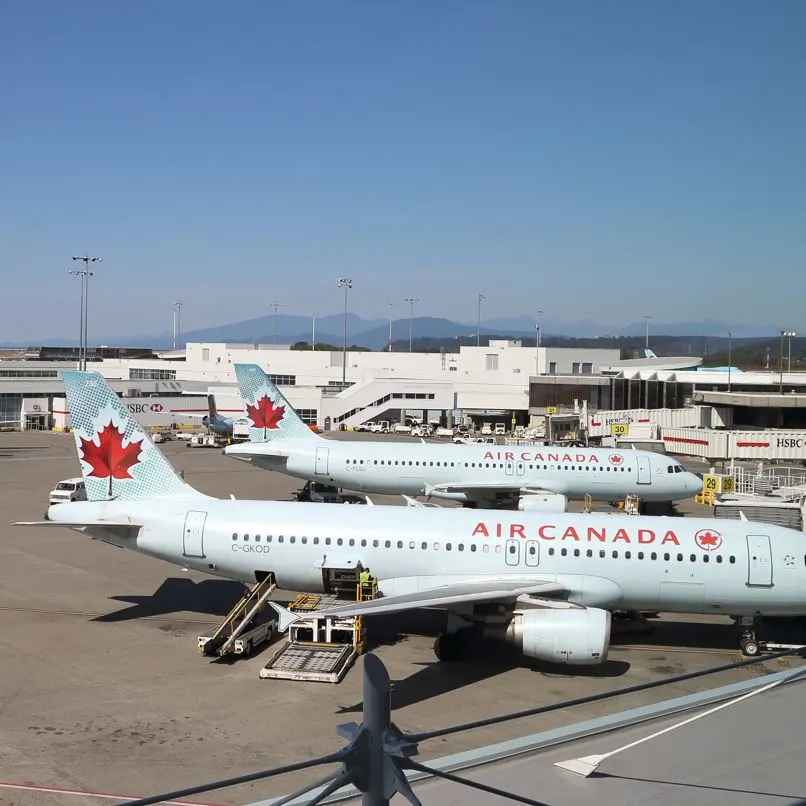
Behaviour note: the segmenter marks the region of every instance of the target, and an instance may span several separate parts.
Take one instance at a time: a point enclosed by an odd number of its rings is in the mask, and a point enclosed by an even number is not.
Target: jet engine
[[[605,662],[609,647],[611,624],[611,615],[609,611],[596,608],[547,609],[530,609],[516,612],[506,631],[506,640],[518,647],[526,657],[540,660],[572,665],[593,665]]]
[[[518,503],[518,511],[566,512],[567,500],[565,495],[547,492],[541,493],[526,494],[521,496]]]

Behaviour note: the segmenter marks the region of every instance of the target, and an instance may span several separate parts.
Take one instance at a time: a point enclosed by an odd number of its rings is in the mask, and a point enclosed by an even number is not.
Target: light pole
[[[277,320],[278,310],[284,307],[283,303],[275,302],[269,303],[269,308],[273,310],[273,343],[276,343],[277,335]]]
[[[731,393],[731,374],[732,370],[731,366],[732,354],[732,332],[728,332],[728,392]]]
[[[476,347],[480,346],[480,325],[481,311],[482,301],[486,299],[485,293],[478,293],[477,319],[476,342],[477,342]]]
[[[173,310],[174,314],[173,321],[173,349],[176,350],[180,339],[181,327],[181,309],[183,304],[180,300],[173,304]]]
[[[792,331],[786,333],[788,340],[788,346],[787,369],[787,373],[791,372],[791,348],[792,338],[796,337],[796,332]]]
[[[649,322],[652,317],[649,315],[645,315],[641,318],[643,318],[645,322],[645,347],[648,351],[649,347]]]
[[[396,303],[389,302],[389,327],[388,348],[388,352],[392,352],[392,343],[393,311]]]
[[[315,351],[315,347],[316,341],[315,342],[316,322],[316,318],[317,314],[315,311],[312,315],[312,344],[311,346],[312,352]]]
[[[347,350],[347,307],[348,297],[347,295],[348,289],[352,288],[352,278],[341,277],[338,281],[338,287],[344,289],[344,312],[343,335],[343,374],[342,383],[346,386],[346,372]]]
[[[783,395],[783,378],[784,356],[784,339],[788,332],[784,330],[779,330],[780,340],[780,347],[779,370],[779,393]]]
[[[85,256],[72,256],[73,261],[80,261],[84,263],[84,269],[71,272],[73,275],[82,275],[82,303],[81,307],[82,327],[83,345],[80,349],[79,368],[85,370],[87,366],[88,348],[88,298],[89,278],[93,276],[93,272],[89,271],[89,264],[103,261],[101,257]]]
[[[535,374],[539,375],[539,355],[541,335],[541,331],[543,310],[537,310],[536,327],[536,333]]]
[[[413,313],[415,303],[421,301],[421,298],[415,297],[408,297],[404,298],[404,302],[408,303],[410,308],[409,327],[409,352],[412,353],[412,335]]]
[[[78,351],[78,370],[80,371],[84,368],[82,367],[84,336],[84,298],[85,272],[82,270],[70,270],[69,273],[72,276],[77,276],[81,278],[80,295],[80,329]]]

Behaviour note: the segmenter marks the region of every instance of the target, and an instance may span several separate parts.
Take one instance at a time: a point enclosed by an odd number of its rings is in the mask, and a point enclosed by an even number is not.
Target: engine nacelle
[[[518,510],[523,511],[562,512],[566,511],[567,503],[567,499],[565,495],[552,493],[536,493],[532,494],[526,494],[521,496],[518,503]]]
[[[611,615],[609,611],[596,608],[548,609],[531,609],[515,613],[507,629],[506,639],[519,648],[525,656],[540,660],[573,665],[593,665],[603,663],[607,658],[611,628]]]

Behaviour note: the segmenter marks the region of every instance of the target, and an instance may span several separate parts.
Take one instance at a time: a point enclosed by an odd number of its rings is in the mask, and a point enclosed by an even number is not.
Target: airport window
[[[557,371],[557,361],[553,361],[549,363],[549,374],[552,375],[556,375]]]
[[[591,362],[582,362],[582,374],[588,375],[592,374],[592,370],[593,366]]]
[[[580,363],[578,362],[573,362],[572,365],[572,373],[570,374],[580,374]]]
[[[315,425],[318,421],[318,409],[298,409],[297,413],[300,419],[307,425]]]
[[[176,370],[157,369],[129,368],[129,380],[176,380]]]
[[[210,359],[210,352],[209,348],[203,348],[202,351],[202,360],[205,361],[209,361]]]
[[[296,385],[296,375],[274,374],[268,374],[268,377],[271,382],[278,386],[292,386]]]
[[[498,358],[499,358],[497,354],[486,354],[486,371],[498,371]]]

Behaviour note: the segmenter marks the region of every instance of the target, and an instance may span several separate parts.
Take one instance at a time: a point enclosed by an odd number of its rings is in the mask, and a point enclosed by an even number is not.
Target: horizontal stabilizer
[[[108,520],[101,519],[85,522],[65,522],[52,520],[13,522],[11,526],[61,527],[64,528],[72,528],[76,529],[81,528],[138,528],[144,525],[127,518],[120,518],[122,519]]]

